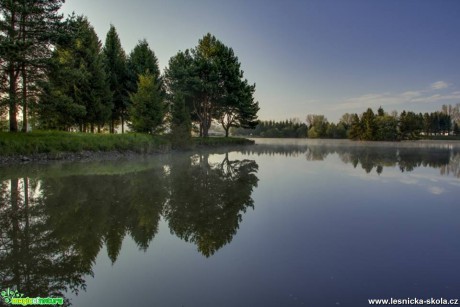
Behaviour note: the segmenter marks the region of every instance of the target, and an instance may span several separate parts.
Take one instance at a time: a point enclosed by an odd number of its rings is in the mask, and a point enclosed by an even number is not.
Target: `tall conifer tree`
[[[112,24],[106,36],[105,44],[103,50],[106,72],[108,76],[109,84],[112,93],[113,105],[110,131],[114,134],[116,122],[121,121],[122,134],[124,131],[124,125],[127,114],[129,99],[127,85],[127,75],[126,56],[115,28]]]

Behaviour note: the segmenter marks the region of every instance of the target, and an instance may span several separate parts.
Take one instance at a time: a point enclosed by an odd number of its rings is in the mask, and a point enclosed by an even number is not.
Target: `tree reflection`
[[[211,256],[219,249],[231,241],[237,230],[242,219],[242,215],[248,207],[253,207],[252,192],[258,181],[256,174],[258,167],[254,160],[229,161],[227,153],[221,163],[209,163],[209,154],[200,154],[184,160],[171,166],[170,175],[171,185],[169,203],[165,206],[164,215],[169,224],[171,232],[186,241],[195,243],[201,253],[207,257]]]
[[[137,171],[118,174],[111,171],[98,174],[52,176],[38,179],[24,178],[14,178],[0,182],[0,273],[1,287],[15,289],[29,297],[40,296],[63,297],[66,291],[77,292],[86,288],[85,279],[93,274],[92,267],[104,244],[110,259],[114,263],[118,257],[124,237],[129,234],[141,250],[146,251],[158,231],[162,215],[168,223],[172,232],[182,239],[196,244],[200,252],[208,257],[230,242],[236,233],[246,208],[254,206],[251,194],[258,181],[256,176],[258,165],[252,160],[230,160],[227,153],[221,162],[209,163],[210,154],[202,154],[190,157],[184,156],[171,158],[166,164]],[[65,305],[71,305],[66,298]]]
[[[91,272],[90,266],[86,266],[81,260],[81,255],[78,250],[72,249],[60,244],[60,239],[48,225],[50,218],[45,212],[45,207],[39,193],[40,189],[39,181],[34,181],[27,178],[15,178],[8,181],[2,181],[1,187],[0,228],[1,233],[0,250],[0,275],[2,288],[14,288],[30,297],[44,295],[62,297],[64,291],[69,290],[76,292],[86,287],[83,276]],[[69,301],[65,299],[65,306],[70,305]]]
[[[323,161],[330,155],[337,154],[343,163],[352,164],[355,168],[359,166],[367,173],[371,173],[374,169],[379,175],[383,173],[385,167],[398,167],[401,172],[409,172],[419,167],[423,167],[440,168],[440,175],[452,175],[460,179],[460,150],[456,147],[451,148],[447,147],[425,147],[421,146],[416,148],[412,147],[396,146],[392,147],[386,146],[362,146],[356,145],[352,146],[336,145],[330,145],[307,144],[297,145],[263,144],[252,147],[248,150],[242,152],[257,155],[274,155],[293,156],[304,155],[308,161]]]

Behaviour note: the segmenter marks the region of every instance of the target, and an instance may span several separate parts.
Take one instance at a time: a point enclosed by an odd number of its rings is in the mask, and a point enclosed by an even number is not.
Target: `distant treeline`
[[[278,122],[274,121],[261,121],[255,130],[244,129],[238,128],[231,131],[236,135],[259,137],[266,137],[281,138],[285,137],[298,138],[322,138],[343,139],[347,138],[355,140],[380,141],[392,141],[417,139],[424,135],[459,135],[460,111],[460,103],[455,106],[447,105],[443,105],[441,111],[426,113],[417,113],[410,111],[404,111],[399,114],[395,111],[388,113],[384,111],[381,106],[375,114],[371,107],[360,115],[356,114],[345,113],[341,118],[338,123],[329,122],[324,115],[307,115],[305,124],[296,119],[292,119]]]
[[[259,137],[276,138],[303,138],[307,136],[308,127],[305,123],[301,123],[298,119],[289,119],[289,120],[277,122],[272,120],[266,121],[259,121],[259,123],[255,129],[251,129],[237,128],[232,129],[232,135],[251,136]]]

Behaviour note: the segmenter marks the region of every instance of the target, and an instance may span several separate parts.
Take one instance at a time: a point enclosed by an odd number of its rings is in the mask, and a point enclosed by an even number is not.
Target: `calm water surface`
[[[195,153],[177,153],[125,161],[31,164],[0,167],[0,272],[1,290],[13,288],[30,297],[63,296],[74,306],[368,306],[368,298],[460,298],[460,143],[356,143],[345,141],[257,140],[257,146]]]

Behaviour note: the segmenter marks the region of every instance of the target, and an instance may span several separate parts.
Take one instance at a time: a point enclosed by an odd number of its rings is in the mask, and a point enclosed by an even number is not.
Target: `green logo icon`
[[[58,298],[47,297],[47,298],[36,297],[32,298],[28,297],[24,297],[24,295],[17,290],[13,290],[9,288],[5,291],[2,291],[1,294],[3,301],[9,305],[19,305],[23,306],[32,305],[63,305],[64,301],[62,297]]]
[[[13,299],[15,298],[19,298],[23,297],[23,294],[19,293],[18,290],[14,290],[14,291],[9,288],[5,291],[3,291],[2,290],[1,295],[6,304],[11,304]]]

